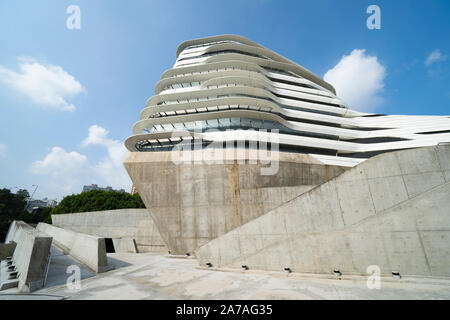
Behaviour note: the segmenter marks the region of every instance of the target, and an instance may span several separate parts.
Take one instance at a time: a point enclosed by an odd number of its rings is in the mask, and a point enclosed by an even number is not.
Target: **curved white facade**
[[[134,135],[126,140],[125,144],[129,151],[159,151],[170,150],[177,144],[202,139],[203,144],[264,138],[279,143],[279,150],[310,154],[325,164],[348,166],[353,166],[374,155],[388,151],[435,145],[444,142],[450,142],[450,116],[403,116],[362,113],[349,109],[344,102],[337,97],[334,87],[303,67],[243,37],[234,35],[222,35],[183,42],[177,49],[177,59],[173,68],[163,73],[155,88],[155,95],[149,99],[133,129]],[[255,129],[259,132],[251,136],[243,135],[250,129]]]

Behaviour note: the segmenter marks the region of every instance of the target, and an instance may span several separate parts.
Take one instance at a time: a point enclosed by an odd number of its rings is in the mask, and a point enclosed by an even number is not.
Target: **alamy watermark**
[[[75,265],[71,265],[67,267],[66,272],[66,273],[71,275],[67,278],[66,285],[67,289],[71,292],[75,292],[80,290],[81,288],[81,271],[79,266]]]
[[[205,164],[229,164],[235,161],[240,164],[256,164],[259,162],[261,166],[260,171],[261,175],[275,175],[279,169],[279,129],[269,130],[264,129],[256,130],[252,129],[239,131],[231,130],[221,131],[216,129],[202,130],[201,126],[196,126],[192,134],[193,140],[187,140],[188,143],[180,143],[176,144],[171,153],[171,159],[176,164],[191,162],[201,162]],[[174,132],[169,140],[182,140],[185,142],[185,134]]]
[[[366,9],[366,13],[371,15],[367,18],[366,23],[366,25],[369,30],[374,30],[374,29],[378,30],[381,29],[381,10],[379,6],[377,5],[371,5]]]
[[[66,13],[71,15],[66,19],[66,27],[70,30],[77,30],[81,29],[81,10],[79,6],[75,5],[71,5],[67,7],[66,12]]]
[[[366,271],[369,276],[366,282],[367,288],[370,289],[380,289],[381,287],[381,270],[379,266],[377,265],[372,265],[368,266]]]

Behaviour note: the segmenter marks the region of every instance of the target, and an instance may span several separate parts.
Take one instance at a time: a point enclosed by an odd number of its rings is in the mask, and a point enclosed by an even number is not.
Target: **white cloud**
[[[80,169],[84,169],[87,163],[87,157],[79,153],[74,151],[70,152],[70,153],[59,147],[53,147],[48,155],[42,160],[37,161],[33,163],[32,170],[35,173],[44,174],[48,174],[55,177],[58,177],[62,174],[70,173],[71,172],[75,173],[79,173]]]
[[[6,145],[0,143],[0,157],[5,157],[6,155]]]
[[[107,136],[109,132],[104,128],[100,126],[96,125],[92,125],[89,129],[88,135],[89,136],[82,141],[82,146],[93,145],[105,144],[107,143],[109,139],[108,140]]]
[[[82,146],[95,145],[105,147],[109,155],[106,157],[93,168],[109,185],[114,186],[131,187],[130,179],[123,165],[123,162],[128,152],[124,145],[119,141],[108,138],[108,131],[102,127],[94,125],[89,128],[89,133],[87,138],[82,141]]]
[[[38,184],[47,189],[49,189],[57,195],[73,193],[77,193],[81,191],[80,186],[84,183],[86,178],[89,177],[89,166],[87,157],[75,151],[67,152],[63,149],[59,147],[53,147],[43,160],[34,161],[31,166],[31,172],[37,175],[41,175],[46,177],[45,182]],[[52,197],[55,195],[48,195]]]
[[[384,80],[386,76],[386,70],[384,66],[380,64],[376,56],[370,56],[366,54],[364,49],[355,49],[348,55],[344,55],[335,67],[327,71],[324,76],[324,80],[332,84],[336,89],[338,97],[342,98],[351,109],[367,112],[373,111],[383,100],[380,94],[385,85]]]
[[[31,172],[44,177],[46,180],[39,184],[47,192],[46,196],[53,197],[61,197],[68,194],[81,192],[83,185],[95,183],[101,186],[111,186],[116,189],[124,188],[128,191],[131,187],[131,181],[123,165],[123,162],[128,152],[120,141],[108,138],[108,131],[100,126],[94,125],[89,128],[89,134],[81,143],[82,147],[91,146],[99,146],[103,148],[107,151],[107,155],[100,161],[96,164],[92,164],[88,161],[88,157],[75,151],[68,152],[59,147],[53,147],[43,160],[36,161],[31,166]]]
[[[19,71],[17,72],[0,66],[0,81],[7,85],[11,88],[29,97],[34,103],[45,106],[64,111],[74,111],[76,107],[67,100],[85,91],[82,85],[71,75],[59,66],[51,65],[44,65],[37,62],[33,59],[27,58],[21,58],[19,65]]]
[[[441,61],[445,61],[447,58],[447,56],[441,53],[439,49],[436,49],[428,55],[427,59],[425,60],[425,64],[426,66],[430,66],[435,63]]]

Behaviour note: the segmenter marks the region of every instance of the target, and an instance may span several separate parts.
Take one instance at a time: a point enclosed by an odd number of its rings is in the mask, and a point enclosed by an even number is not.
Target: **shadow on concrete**
[[[18,294],[0,294],[0,300],[63,300],[66,298],[63,296],[54,295],[42,294],[20,294],[16,293]]]
[[[108,266],[113,268],[112,269],[112,270],[130,266],[133,265],[129,263],[119,259],[113,258],[108,254],[107,258],[108,260]]]
[[[56,247],[52,245],[51,252],[50,263],[46,281],[44,288],[50,288],[58,286],[64,285],[73,278],[69,279],[73,274],[74,276],[74,271],[68,268],[74,265],[80,267],[80,280],[87,279],[93,277],[97,274],[96,273],[69,255],[64,253],[63,251]],[[131,264],[127,262],[114,258],[108,256],[108,265],[111,269],[109,271],[129,266],[131,266]]]
[[[64,253],[63,251],[53,246],[52,246],[50,251],[51,257],[46,281],[45,288],[49,288],[66,284],[70,276],[72,276],[75,272],[68,270],[68,267],[74,265],[80,267],[80,280],[83,280],[92,277],[96,275],[96,273],[89,269],[69,255]]]

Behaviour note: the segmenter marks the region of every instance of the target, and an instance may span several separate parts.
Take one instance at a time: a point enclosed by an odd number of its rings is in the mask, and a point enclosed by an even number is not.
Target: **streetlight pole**
[[[32,200],[35,193],[38,187],[38,185],[32,185],[32,187],[36,187],[35,188],[32,194],[28,199],[26,205],[27,210],[28,210],[29,202]]]
[[[34,186],[35,188],[30,198],[31,199],[33,199],[33,197],[38,187],[38,185],[33,185],[32,184],[32,188]]]

